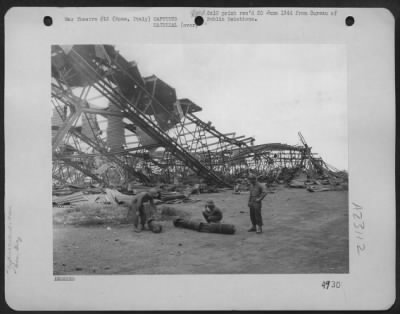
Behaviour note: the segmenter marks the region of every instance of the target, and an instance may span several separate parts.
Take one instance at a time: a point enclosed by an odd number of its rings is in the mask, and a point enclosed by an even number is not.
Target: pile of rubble
[[[92,186],[65,185],[61,186],[53,187],[53,193],[52,200],[53,206],[75,205],[82,202],[91,203],[95,203],[117,205],[128,205],[134,196],[144,191],[148,191],[151,187],[141,186],[136,186],[134,190],[127,191],[123,189],[116,189],[96,187]],[[200,201],[192,198],[190,196],[210,191],[210,189],[205,189],[206,185],[195,184],[191,186],[187,185],[162,185],[156,188],[159,194],[154,203],[160,204],[162,203],[171,204],[193,202]]]
[[[348,177],[346,173],[326,174],[310,177],[305,171],[299,170],[287,184],[291,188],[304,188],[311,192],[337,191],[340,190],[348,190]]]
[[[83,194],[82,192],[79,192],[71,194],[64,196],[53,196],[52,202],[54,206],[58,206],[69,205],[76,203],[85,202],[89,201],[88,200]]]

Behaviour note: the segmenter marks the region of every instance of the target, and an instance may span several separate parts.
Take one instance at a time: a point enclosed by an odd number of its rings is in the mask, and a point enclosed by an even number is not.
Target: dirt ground
[[[203,233],[174,227],[172,221],[163,221],[163,232],[158,235],[146,230],[141,233],[134,233],[131,225],[110,225],[92,226],[54,225],[54,275],[137,274],[245,274],[258,273],[283,274],[306,273],[347,273],[349,269],[348,242],[348,191],[335,191],[312,193],[302,189],[291,189],[278,187],[274,194],[268,194],[263,202],[264,233],[260,234],[246,232],[250,226],[249,211],[247,205],[248,194],[244,193],[237,195],[228,190],[220,193],[193,195],[192,199],[201,199],[201,202],[176,204],[170,206],[190,212],[192,219],[202,220],[201,212],[206,199],[212,198],[224,214],[223,222],[236,225],[236,234],[230,235]]]

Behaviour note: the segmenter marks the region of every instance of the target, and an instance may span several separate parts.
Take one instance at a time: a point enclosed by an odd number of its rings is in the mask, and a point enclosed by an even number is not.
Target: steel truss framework
[[[254,138],[237,135],[233,132],[226,134],[220,132],[209,122],[202,121],[196,114],[201,108],[188,99],[177,99],[175,90],[156,76],[142,77],[136,63],[125,60],[113,46],[103,45],[77,45],[73,46],[52,46],[52,95],[53,115],[52,120],[53,178],[56,183],[81,183],[87,177],[104,184],[118,181],[115,177],[119,177],[121,184],[135,179],[144,183],[157,182],[168,183],[194,176],[202,177],[206,182],[229,187],[236,177],[252,172],[260,176],[267,176],[278,169],[302,167],[313,169],[317,166],[326,167],[323,161],[313,156],[310,149],[301,136],[303,146],[293,146],[279,143],[254,146]],[[107,106],[100,108],[92,103],[97,97],[107,101]]]

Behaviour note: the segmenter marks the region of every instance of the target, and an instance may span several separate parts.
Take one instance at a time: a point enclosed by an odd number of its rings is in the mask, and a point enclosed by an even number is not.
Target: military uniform
[[[262,206],[260,198],[263,198],[266,194],[264,186],[258,182],[253,183],[255,184],[250,184],[250,186],[249,190],[250,194],[248,204],[250,211],[250,216],[251,222],[253,226],[260,226],[260,228],[263,224],[261,212],[261,208]]]
[[[153,198],[151,194],[147,192],[142,192],[134,197],[129,207],[128,212],[127,218],[129,222],[132,222],[136,230],[140,224],[143,230],[145,225],[149,223],[154,217],[154,209]]]
[[[213,209],[203,211],[203,216],[208,223],[212,222],[216,223],[221,221],[223,216],[221,210],[217,207],[215,205]]]

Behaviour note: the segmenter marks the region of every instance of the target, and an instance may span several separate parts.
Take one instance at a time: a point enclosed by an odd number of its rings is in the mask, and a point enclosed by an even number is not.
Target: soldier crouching
[[[159,233],[162,229],[161,225],[154,221],[154,217],[156,209],[154,204],[154,200],[159,194],[156,189],[151,189],[147,192],[142,192],[135,196],[132,200],[128,210],[127,219],[128,221],[133,223],[135,232],[140,232],[146,229],[146,224],[149,229],[155,233]]]

